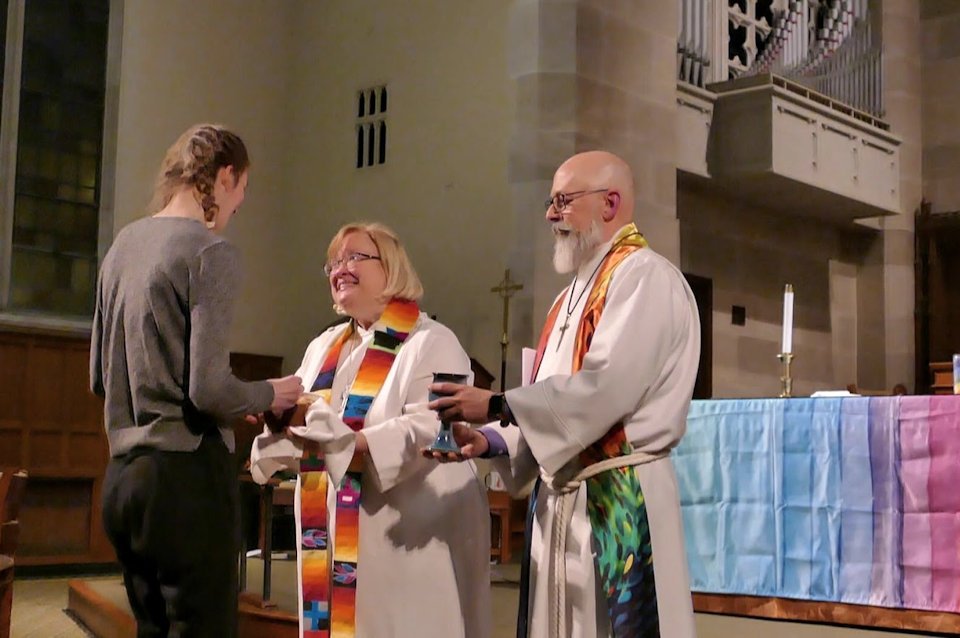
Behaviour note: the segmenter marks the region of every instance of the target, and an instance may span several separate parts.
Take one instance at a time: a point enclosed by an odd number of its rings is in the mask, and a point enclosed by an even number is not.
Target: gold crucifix
[[[512,281],[510,277],[510,269],[506,269],[503,280],[495,287],[490,291],[496,293],[503,299],[503,318],[501,342],[501,369],[500,380],[501,392],[505,391],[505,381],[507,350],[509,342],[509,310],[510,298],[517,292],[523,289],[523,285],[517,282]]]

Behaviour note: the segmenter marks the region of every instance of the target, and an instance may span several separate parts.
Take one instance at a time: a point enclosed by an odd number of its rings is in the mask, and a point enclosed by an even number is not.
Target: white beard
[[[601,223],[593,219],[587,233],[582,233],[573,231],[567,236],[555,235],[555,242],[553,260],[554,268],[558,274],[567,274],[579,269],[585,261],[592,256],[596,248],[603,243]],[[560,230],[572,230],[564,224],[558,223],[553,228]]]

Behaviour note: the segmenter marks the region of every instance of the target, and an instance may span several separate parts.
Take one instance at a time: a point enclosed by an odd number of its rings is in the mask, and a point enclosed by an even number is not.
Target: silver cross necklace
[[[641,234],[638,232],[633,232],[626,235],[614,244],[610,248],[594,269],[589,278],[587,279],[583,288],[577,296],[575,301],[571,304],[577,281],[577,277],[575,276],[571,285],[567,300],[566,314],[563,325],[559,328],[560,332],[560,336],[557,343],[556,351],[558,351],[566,333],[570,326],[570,319],[574,310],[579,304],[581,299],[588,288],[590,283],[608,256],[612,252],[624,241],[632,236]]]

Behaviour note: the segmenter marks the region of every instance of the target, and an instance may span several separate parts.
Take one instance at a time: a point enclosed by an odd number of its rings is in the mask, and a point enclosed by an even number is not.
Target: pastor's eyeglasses
[[[605,189],[585,190],[567,193],[559,192],[550,197],[544,202],[545,208],[550,208],[552,205],[558,213],[563,211],[574,200],[590,194],[601,193],[606,193],[610,189],[604,188]]]
[[[338,270],[341,266],[346,265],[348,270],[353,271],[358,263],[369,260],[381,260],[380,256],[359,252],[355,252],[346,255],[341,258],[334,259],[323,265],[324,274],[329,277],[334,271]]]

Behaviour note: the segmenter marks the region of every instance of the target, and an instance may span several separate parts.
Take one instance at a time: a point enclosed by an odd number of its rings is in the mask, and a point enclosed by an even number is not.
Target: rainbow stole
[[[613,637],[650,638],[660,635],[651,544],[645,502],[634,467],[623,467],[604,472],[586,480],[587,490],[587,512],[591,522],[593,543],[601,587],[606,595]],[[605,305],[607,293],[615,270],[627,256],[648,245],[634,224],[629,224],[618,232],[599,270],[587,300],[577,329],[571,372],[580,371]],[[631,454],[634,449],[627,439],[622,423],[616,423],[604,436],[580,453],[579,458],[582,468],[602,460]],[[548,341],[560,311],[565,295],[561,295],[550,310],[539,341],[531,382],[535,380]]]
[[[314,446],[306,449],[300,465],[300,492],[302,625],[304,638],[349,638],[355,635],[356,588],[358,573],[358,548],[362,472],[349,470],[337,490],[336,507],[336,541],[331,553],[327,501],[329,479],[320,450]],[[365,352],[345,405],[342,420],[355,432],[363,428],[365,417],[382,386],[403,344],[419,318],[419,306],[413,301],[393,300],[387,306],[380,319],[385,329],[375,331],[373,340]],[[328,352],[312,390],[330,404],[333,383],[342,348],[353,333],[352,321],[339,335]]]

